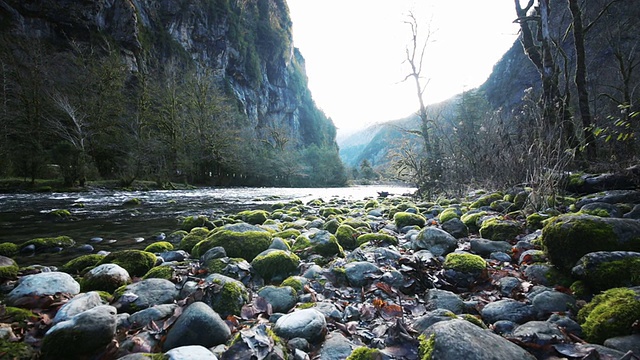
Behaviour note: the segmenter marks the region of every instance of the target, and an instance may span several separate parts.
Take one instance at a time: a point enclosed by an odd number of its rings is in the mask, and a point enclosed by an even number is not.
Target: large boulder
[[[128,272],[130,276],[137,276],[139,277],[145,275],[151,268],[155,266],[157,258],[153,253],[139,250],[122,250],[113,252],[103,258],[99,264],[116,264],[123,268]]]
[[[165,352],[178,347],[190,345],[200,345],[204,347],[209,348],[225,343],[230,337],[231,333],[229,328],[219,314],[214,311],[206,304],[202,302],[194,302],[186,308],[170,329],[163,346]]]
[[[408,212],[398,212],[394,214],[394,220],[397,230],[407,226],[416,226],[423,227],[426,223],[426,219],[421,215]]]
[[[636,286],[640,285],[640,252],[616,251],[610,252],[602,251],[585,254],[572,270],[573,275],[584,281],[589,287],[594,292],[605,290],[610,288]]]
[[[179,291],[171,281],[163,279],[151,278],[119,288],[115,293],[116,299],[114,305],[119,311],[131,313],[148,308],[155,305],[171,303],[178,299]]]
[[[90,291],[94,290],[105,291],[111,293],[121,286],[126,285],[132,282],[132,280],[127,270],[116,264],[102,264],[92,269],[85,274],[81,282],[82,290],[85,291]]]
[[[208,285],[205,290],[203,301],[224,318],[230,315],[239,315],[242,308],[250,299],[248,290],[243,283],[230,277],[219,274],[213,274],[204,279]]]
[[[325,317],[322,313],[314,309],[304,309],[287,314],[279,318],[276,322],[273,329],[278,336],[288,339],[290,339],[298,337],[303,338],[310,342],[316,342],[321,340],[325,337],[327,330],[327,325]]]
[[[571,270],[582,256],[592,252],[603,251],[629,251],[640,252],[640,222],[632,219],[606,218],[588,215],[573,215],[569,214],[559,216],[550,220],[545,226],[542,233],[541,241],[551,263],[564,270]]]
[[[268,249],[272,241],[271,234],[265,230],[249,224],[234,224],[218,228],[212,231],[207,238],[194,246],[192,250],[192,257],[199,257],[205,255],[206,251],[217,246],[221,246],[225,249],[227,256],[234,258],[243,258],[251,262],[255,256]]]
[[[602,344],[606,339],[619,336],[623,336],[632,334],[635,322],[640,318],[640,287],[632,288],[616,288],[610,289],[598,295],[578,312],[578,321],[581,325],[587,341],[595,343]]]
[[[457,360],[462,359],[469,360],[517,359],[522,360],[532,360],[536,358],[523,349],[500,336],[464,320],[455,319],[436,323],[428,328],[420,337],[420,359]]]
[[[8,257],[0,255],[0,280],[7,279],[15,278],[18,274],[19,268],[16,262],[12,259]]]
[[[344,257],[344,252],[336,237],[328,231],[325,230],[313,231],[314,230],[304,233],[297,237],[293,246],[293,251],[300,251],[317,254],[325,257],[338,256]]]
[[[443,256],[455,250],[458,243],[455,237],[454,237],[445,231],[435,227],[426,227],[419,232],[415,239],[411,243],[412,250],[427,250],[436,256]]]
[[[54,325],[60,322],[68,320],[74,316],[103,304],[102,300],[98,292],[92,290],[91,292],[83,293],[76,296],[63,305],[57,312],[52,322]]]
[[[105,347],[111,343],[115,335],[117,321],[116,310],[113,306],[101,305],[80,313],[68,320],[60,322],[49,329],[45,335],[42,346],[42,359],[49,359],[90,358],[98,352],[102,351]]]
[[[299,257],[295,254],[289,251],[276,249],[269,249],[262,252],[255,257],[251,263],[251,265],[258,274],[267,282],[279,282],[292,275],[296,274],[300,261]]]
[[[80,284],[72,278],[69,274],[61,272],[44,272],[36,274],[24,276],[19,283],[5,298],[6,303],[11,306],[20,306],[20,300],[28,297],[54,295],[57,293],[63,293],[73,295],[80,293]]]

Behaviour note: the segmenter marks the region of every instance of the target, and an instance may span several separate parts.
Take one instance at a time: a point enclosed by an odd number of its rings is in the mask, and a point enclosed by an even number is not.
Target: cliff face
[[[0,0],[0,33],[8,43],[14,43],[14,38],[26,43],[33,40],[46,45],[45,57],[49,58],[68,57],[77,47],[90,48],[92,53],[116,54],[126,69],[129,87],[135,87],[144,79],[164,71],[171,66],[178,69],[178,74],[191,69],[206,76],[236,102],[245,119],[236,125],[253,141],[268,143],[274,148],[302,151],[314,145],[320,148],[331,149],[337,155],[335,140],[335,125],[316,106],[308,89],[303,56],[292,44],[291,21],[285,0],[31,0]],[[12,53],[21,52],[14,47]]]
[[[159,57],[161,62],[178,52],[200,65],[210,69],[216,77],[227,82],[242,105],[251,125],[264,137],[266,128],[286,129],[299,145],[314,143],[325,145],[334,142],[334,126],[316,108],[307,89],[303,57],[293,46],[291,36],[291,22],[285,0],[214,0],[196,1],[174,0],[41,0],[37,1],[5,0],[0,2],[0,21],[3,29],[15,36],[44,39],[64,47],[65,42],[90,42],[100,36],[106,36],[114,40],[132,73],[144,71],[151,55]],[[312,124],[313,116],[322,118],[319,124]],[[314,134],[316,129],[327,133]],[[315,114],[307,114],[308,109]]]

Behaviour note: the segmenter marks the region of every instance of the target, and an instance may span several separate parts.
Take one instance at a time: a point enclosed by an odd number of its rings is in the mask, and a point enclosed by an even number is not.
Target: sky
[[[413,13],[418,21],[418,32],[424,37],[418,41],[424,44],[424,38],[430,34],[422,72],[428,84],[424,98],[426,103],[436,103],[482,84],[490,74],[493,66],[511,46],[517,38],[518,26],[512,23],[515,17],[514,0],[421,0],[287,0],[293,25],[294,46],[299,48],[306,61],[306,70],[312,95],[316,103],[334,122],[340,136],[376,123],[407,117],[419,109],[414,81],[404,81],[410,69],[406,61],[406,48],[411,42],[411,28],[407,23],[409,11]]]

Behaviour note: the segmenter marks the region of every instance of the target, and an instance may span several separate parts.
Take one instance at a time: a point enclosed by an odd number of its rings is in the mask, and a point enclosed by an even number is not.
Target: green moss
[[[578,314],[578,321],[581,325],[587,341],[594,343],[602,344],[606,339],[618,336],[630,335],[632,332],[632,326],[640,317],[640,303],[639,296],[633,290],[625,288],[614,288],[606,291],[594,297],[593,300],[580,310]]]
[[[345,360],[375,360],[381,358],[381,352],[377,349],[372,349],[365,347],[359,347],[354,349],[350,355]]]
[[[187,231],[191,231],[193,228],[198,227],[205,227],[209,222],[210,224],[208,217],[204,215],[201,215],[197,216],[189,216],[183,219],[181,226],[181,229]]]
[[[157,258],[153,253],[137,250],[123,250],[113,252],[103,258],[99,264],[113,263],[118,265],[125,269],[132,276],[142,276],[148,272],[155,265]]]
[[[468,228],[471,232],[477,232],[479,229],[479,225],[478,223],[480,218],[487,215],[487,212],[483,211],[478,211],[474,212],[469,212],[462,215],[460,219]]]
[[[242,306],[249,301],[249,295],[241,286],[234,281],[228,281],[223,284],[220,282],[216,282],[222,287],[216,297],[216,301],[212,301],[211,305],[213,309],[221,315],[221,317],[225,318],[229,315],[240,315]]]
[[[243,258],[250,262],[257,255],[268,248],[272,241],[271,234],[267,232],[257,231],[247,231],[241,233],[223,229],[212,233],[204,240],[195,245],[192,251],[192,256],[196,257],[200,257],[208,250],[217,246],[221,246],[225,249],[227,256]]]
[[[470,205],[470,208],[474,208],[473,209],[482,207],[486,206],[490,206],[491,203],[495,201],[501,200],[504,198],[503,194],[499,193],[491,193],[493,194],[485,195],[481,197]]]
[[[464,314],[460,316],[465,320],[479,327],[484,329],[488,329],[488,328],[481,319],[473,315],[469,314]]]
[[[585,178],[583,177],[584,173],[574,173],[570,174],[567,181],[568,181],[568,185],[569,187],[574,189],[583,186],[585,183]]]
[[[5,309],[5,315],[9,317],[14,321],[20,322],[35,321],[40,317],[38,315],[29,310],[24,309],[15,307],[9,307],[8,305]]]
[[[509,220],[504,220],[497,218],[493,218],[491,219],[485,220],[479,230],[480,236],[485,239],[505,241],[510,241],[514,239],[522,232],[522,228],[518,222]]]
[[[609,212],[607,210],[603,209],[599,209],[595,208],[597,209],[583,209],[579,211],[580,214],[584,214],[589,215],[601,217],[609,217],[611,216]]]
[[[432,360],[432,356],[435,345],[435,334],[433,334],[427,338],[426,334],[422,334],[418,337],[419,343],[419,360]]]
[[[114,297],[111,293],[104,291],[96,291],[103,302],[107,304],[111,303],[114,299]]]
[[[570,285],[570,289],[577,298],[585,298],[589,296],[592,292],[584,282],[580,280],[574,282]]]
[[[486,261],[481,257],[477,255],[470,254],[464,253],[450,253],[446,256],[443,268],[447,269],[451,269],[459,272],[472,273],[478,273],[483,271],[486,267]]]
[[[206,235],[202,235],[193,233],[190,233],[182,239],[178,247],[181,250],[187,251],[188,253],[192,254],[193,249],[195,245],[202,241],[206,239]]]
[[[174,273],[174,269],[170,266],[158,266],[151,269],[143,276],[143,280],[145,279],[154,278],[158,278],[162,279],[171,280],[173,277]]]
[[[599,291],[611,288],[636,286],[640,285],[640,257],[628,257],[623,259],[615,261],[603,262],[593,269],[587,264],[582,264],[588,270],[584,279],[585,283],[594,291]]]
[[[307,303],[303,303],[299,304],[297,308],[300,310],[302,310],[312,308],[316,306],[316,303],[314,302],[309,302]]]
[[[82,274],[85,269],[94,267],[100,263],[100,261],[104,259],[105,255],[93,254],[86,254],[78,257],[69,261],[60,267],[61,271],[71,274]]]
[[[173,250],[174,246],[169,242],[165,241],[159,241],[161,242],[156,242],[151,244],[147,246],[144,250],[145,251],[153,253],[160,253]]]
[[[300,292],[303,291],[304,287],[303,283],[298,277],[294,276],[291,276],[282,281],[281,286],[289,286],[293,288],[296,292]]]
[[[529,229],[533,230],[542,229],[544,225],[543,222],[548,219],[550,218],[550,216],[546,214],[542,213],[534,213],[526,217],[526,227]]]
[[[271,209],[275,210],[284,208],[285,206],[285,204],[283,203],[275,203],[271,205]]]
[[[364,208],[367,209],[374,209],[379,207],[380,205],[377,199],[370,199],[364,204]]]
[[[0,246],[0,256],[12,257],[19,253],[19,248],[16,244],[9,242],[5,242],[7,243],[1,243]]]
[[[394,221],[397,228],[400,229],[406,226],[413,226],[413,225],[422,227],[426,224],[426,220],[423,216],[416,214],[405,212],[397,212],[394,216]]]
[[[562,270],[570,270],[582,256],[588,253],[598,251],[608,251],[621,250],[618,245],[616,233],[615,235],[612,225],[604,222],[598,217],[588,216],[562,215],[549,220],[543,229],[541,242],[550,262]]]
[[[383,233],[370,233],[368,234],[364,234],[359,236],[356,240],[357,246],[359,246],[365,243],[369,242],[373,244],[381,244],[398,245],[398,239],[394,236]]]
[[[339,215],[343,214],[343,213],[342,209],[336,208],[322,208],[319,210],[319,214],[323,217],[326,218],[332,215]]]
[[[259,225],[264,223],[269,217],[269,213],[263,210],[247,210],[239,213],[238,214],[244,222],[255,225]]]
[[[286,240],[287,239],[295,238],[301,234],[300,230],[294,229],[289,229],[273,234],[274,237],[278,237]]]
[[[27,360],[35,358],[35,353],[30,346],[23,342],[14,342],[4,339],[0,339],[0,356],[4,359],[23,360]]]
[[[323,229],[328,231],[333,234],[335,234],[340,225],[340,221],[339,220],[334,218],[328,221],[324,224]]]
[[[142,205],[142,200],[141,200],[138,198],[133,198],[125,200],[122,205],[125,206],[138,206]]]
[[[445,223],[445,222],[454,218],[460,218],[461,215],[459,213],[460,210],[456,208],[447,208],[440,213],[438,217],[440,223]]]
[[[368,222],[364,220],[358,219],[350,218],[345,220],[340,224],[343,225],[348,225],[355,229],[363,228],[368,230],[366,231],[371,231],[371,228]]]
[[[359,234],[359,232],[355,229],[349,225],[343,224],[339,226],[335,234],[339,244],[344,248],[350,250],[354,249],[356,246],[356,240]]]
[[[9,263],[8,264],[4,266],[0,266],[0,279],[12,279],[17,277],[19,270],[19,268],[17,264],[13,259],[7,258]]]
[[[282,280],[288,276],[296,272],[300,262],[300,260],[298,256],[288,251],[280,250],[271,250],[265,254],[256,256],[251,263],[252,266],[257,273],[268,283],[274,280]]]
[[[48,213],[49,215],[60,219],[67,218],[71,216],[71,212],[69,210],[63,209],[55,209],[57,210],[53,210]]]
[[[30,245],[34,245],[36,250],[39,251],[54,248],[56,247],[67,248],[74,246],[76,244],[74,240],[67,236],[57,236],[59,237],[41,238],[37,238],[33,239],[21,244],[21,248]]]

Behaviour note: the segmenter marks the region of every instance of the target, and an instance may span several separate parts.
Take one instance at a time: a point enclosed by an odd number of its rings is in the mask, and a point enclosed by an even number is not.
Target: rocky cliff
[[[126,89],[140,89],[141,83],[168,73],[178,74],[172,82],[182,82],[190,70],[200,79],[204,73],[207,79],[236,102],[244,120],[231,125],[244,133],[243,137],[250,142],[262,142],[280,150],[302,151],[313,146],[337,154],[334,124],[316,106],[307,87],[304,59],[292,42],[292,24],[285,0],[201,0],[54,0],[0,0],[0,31],[5,43],[4,52],[13,54],[13,63],[20,63],[16,55],[37,44],[46,59],[56,59],[56,66],[65,61],[74,64],[96,54],[104,58],[114,54],[124,66]],[[46,86],[57,86],[75,65],[71,65]],[[2,79],[11,79],[7,74],[18,73],[10,68]],[[266,156],[263,149],[254,149],[258,156]],[[3,60],[3,64],[11,64],[12,60]],[[140,90],[134,90],[134,95],[140,96]],[[301,171],[293,169],[288,175]],[[252,172],[244,168],[243,173]]]

